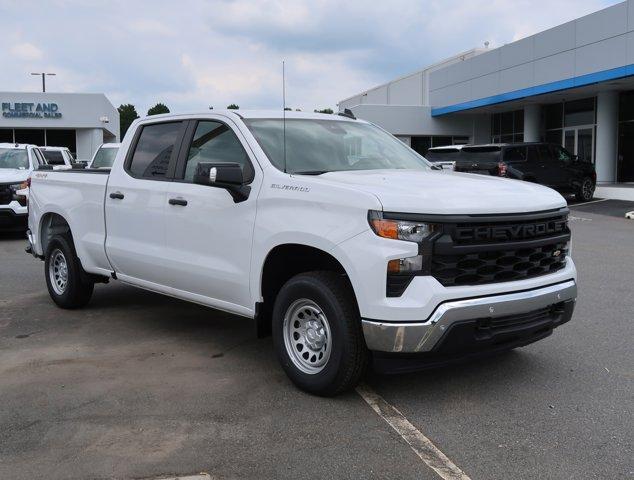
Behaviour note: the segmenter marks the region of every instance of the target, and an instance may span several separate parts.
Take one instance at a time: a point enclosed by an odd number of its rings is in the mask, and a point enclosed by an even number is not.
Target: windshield
[[[97,152],[91,165],[91,168],[110,168],[112,165],[118,151],[118,148],[105,148],[101,147]]]
[[[25,149],[0,149],[0,168],[9,169],[14,169],[27,170],[29,167],[29,163],[27,153]]]
[[[61,151],[44,150],[43,153],[46,160],[49,165],[64,165],[65,163],[64,158]]]
[[[284,136],[286,140],[286,172],[291,173],[311,173],[316,174],[333,171],[391,169],[414,169],[421,170],[431,168],[425,159],[398,140],[374,126],[362,123],[342,121],[303,119],[287,119],[285,135],[282,119],[252,119],[245,122],[272,163],[280,170],[284,170]]]

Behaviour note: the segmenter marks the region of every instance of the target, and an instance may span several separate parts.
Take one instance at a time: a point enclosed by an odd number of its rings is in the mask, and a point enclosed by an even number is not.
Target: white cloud
[[[43,56],[43,52],[36,46],[31,43],[25,42],[23,43],[14,44],[10,49],[10,53],[17,58],[23,60],[40,60]]]
[[[0,50],[0,84],[4,90],[36,90],[37,84],[27,73],[44,69],[58,73],[50,81],[50,90],[104,92],[116,103],[134,103],[141,114],[158,101],[166,103],[172,111],[206,110],[208,106],[222,107],[236,102],[243,108],[279,108],[281,101],[281,62],[285,58],[287,66],[287,105],[306,110],[333,106],[341,99],[459,52],[491,42],[493,48],[613,4],[618,0],[486,0],[392,0],[388,2],[370,2],[358,0],[183,0],[179,3],[144,0],[137,1],[85,2],[78,0],[58,0],[50,3],[6,2],[2,4],[4,25],[3,35],[10,48]],[[19,20],[28,18],[28,26]],[[37,46],[45,46],[46,54]]]

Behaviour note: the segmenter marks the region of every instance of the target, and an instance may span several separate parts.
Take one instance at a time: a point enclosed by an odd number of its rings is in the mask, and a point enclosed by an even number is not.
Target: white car
[[[27,201],[29,193],[29,185],[31,173],[39,166],[47,163],[37,146],[28,144],[0,143],[0,230],[25,229],[27,224]]]
[[[44,156],[48,165],[52,165],[56,169],[71,168],[75,161],[73,155],[67,147],[45,146],[47,147],[38,147]]]
[[[298,112],[272,112],[227,111],[152,116],[134,121],[110,170],[36,171],[33,176],[29,210],[29,252],[45,260],[45,277],[51,299],[62,308],[78,308],[89,302],[94,284],[112,279],[256,320],[260,334],[270,330],[280,363],[292,381],[301,388],[320,395],[333,395],[355,386],[371,360],[378,368],[411,369],[522,346],[546,337],[572,317],[576,295],[576,270],[569,253],[568,207],[561,195],[544,186],[504,178],[436,171],[423,157],[377,126],[354,118]]]
[[[118,151],[121,144],[119,143],[104,143],[98,148],[88,166],[90,168],[111,168]]]
[[[455,162],[461,151],[464,145],[452,145],[448,146],[431,147],[425,155],[425,158],[432,163],[446,170],[453,170],[454,168]]]

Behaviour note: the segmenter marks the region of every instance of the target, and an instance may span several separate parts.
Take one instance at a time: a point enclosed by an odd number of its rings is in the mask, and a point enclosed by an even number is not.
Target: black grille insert
[[[552,273],[565,267],[570,232],[567,225],[567,216],[559,214],[549,217],[525,220],[520,216],[514,221],[493,222],[489,221],[478,223],[472,221],[452,224],[443,224],[443,233],[434,242],[431,260],[431,274],[444,286],[476,285],[526,279]]]
[[[432,259],[432,275],[441,283],[446,286],[473,285],[525,279],[554,272],[564,267],[567,253],[567,246],[564,242],[538,247],[478,252],[459,255],[434,255]]]

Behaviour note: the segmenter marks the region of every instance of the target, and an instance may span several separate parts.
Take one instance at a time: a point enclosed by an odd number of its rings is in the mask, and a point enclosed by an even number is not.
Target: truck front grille
[[[12,200],[13,197],[13,193],[9,186],[9,184],[0,184],[0,205],[5,205],[9,204]]]
[[[443,224],[441,234],[434,240],[429,273],[445,286],[477,285],[527,279],[555,272],[565,267],[570,234],[567,224],[567,211],[546,214],[542,217],[534,214],[524,216],[519,215],[497,221],[491,217],[479,222],[470,219],[460,222]]]
[[[435,255],[432,259],[432,275],[445,286],[475,285],[525,279],[554,272],[564,268],[568,251],[566,243],[555,243],[536,247],[488,251],[456,255]]]

